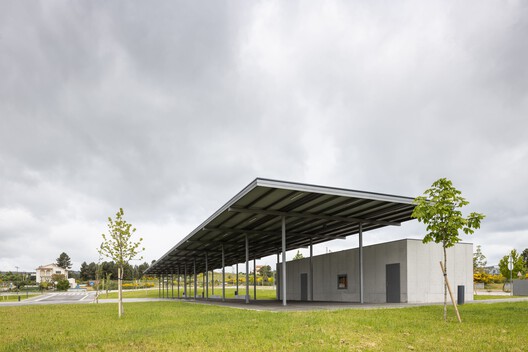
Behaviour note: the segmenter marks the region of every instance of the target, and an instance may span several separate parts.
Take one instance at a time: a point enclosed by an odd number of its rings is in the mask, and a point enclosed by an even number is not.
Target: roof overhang
[[[285,217],[287,233],[287,251],[336,239],[342,239],[358,233],[361,223],[363,232],[387,226],[398,226],[403,222],[410,220],[414,207],[414,198],[337,188],[257,178],[158,260],[147,270],[147,274],[163,274],[183,272],[185,265],[190,273],[195,262],[197,272],[205,272],[206,256],[208,271],[222,267],[222,247],[225,255],[225,266],[246,262],[245,240],[248,236],[250,260],[258,259],[281,252],[282,218]]]

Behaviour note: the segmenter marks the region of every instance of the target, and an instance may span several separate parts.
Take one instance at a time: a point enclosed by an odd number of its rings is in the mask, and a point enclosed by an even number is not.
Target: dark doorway
[[[307,301],[308,299],[308,293],[307,295],[308,289],[308,277],[307,273],[302,273],[300,274],[301,284],[301,296],[300,300],[303,301]]]
[[[386,303],[400,303],[400,263],[394,264],[386,264]]]

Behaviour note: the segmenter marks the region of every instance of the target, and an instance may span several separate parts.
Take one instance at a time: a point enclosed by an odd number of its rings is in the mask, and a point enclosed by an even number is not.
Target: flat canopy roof
[[[336,239],[343,239],[351,235],[357,234],[361,223],[363,232],[387,226],[399,226],[402,222],[411,220],[414,198],[337,188],[257,178],[229,201],[152,265],[146,272],[152,274],[183,273],[185,264],[189,274],[193,269],[193,263],[196,263],[196,272],[204,272],[207,264],[208,271],[222,267],[222,245],[224,250],[225,266],[246,262],[246,234],[248,239],[249,260],[258,259],[281,252],[282,218],[286,220],[286,250],[292,250]]]

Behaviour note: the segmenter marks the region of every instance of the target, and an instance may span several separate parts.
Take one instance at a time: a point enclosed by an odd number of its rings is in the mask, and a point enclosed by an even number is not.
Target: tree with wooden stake
[[[459,236],[459,230],[463,231],[466,235],[473,234],[475,229],[480,228],[480,224],[486,215],[480,213],[472,212],[465,219],[462,215],[461,208],[469,204],[469,202],[461,196],[461,192],[454,187],[451,181],[445,178],[441,178],[432,184],[431,188],[427,189],[422,196],[417,197],[414,202],[416,206],[412,214],[413,217],[427,225],[427,232],[423,240],[423,243],[433,242],[442,244],[443,250],[443,260],[440,264],[444,280],[444,320],[447,321],[447,293],[448,289],[454,306],[457,313],[457,319],[461,322],[457,307],[450,288],[447,273],[447,258],[446,249],[452,247],[462,239]]]
[[[113,260],[118,267],[118,316],[121,317],[124,313],[122,298],[122,283],[124,270],[124,266],[131,260],[146,249],[140,247],[141,243],[143,239],[141,237],[138,242],[132,242],[131,239],[136,230],[132,225],[123,220],[124,212],[121,207],[115,216],[115,220],[110,217],[108,219],[108,225],[109,237],[102,233],[103,241],[100,246],[99,251],[100,254]],[[142,260],[144,258],[141,257],[136,259]]]

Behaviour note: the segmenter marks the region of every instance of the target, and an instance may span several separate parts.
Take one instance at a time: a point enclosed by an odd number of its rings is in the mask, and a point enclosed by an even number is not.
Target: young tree
[[[416,206],[412,214],[413,217],[427,225],[426,229],[427,233],[423,239],[423,243],[433,242],[442,244],[443,250],[444,299],[444,320],[447,320],[447,258],[446,249],[452,247],[461,240],[459,230],[467,235],[472,234],[474,230],[480,228],[480,224],[486,215],[474,212],[470,213],[465,219],[462,215],[461,208],[469,204],[461,195],[461,192],[454,187],[451,181],[445,178],[441,178],[433,183],[431,187],[425,191],[423,196],[416,197],[414,202]]]
[[[487,263],[486,256],[482,253],[481,246],[477,245],[476,251],[473,255],[473,267],[474,273],[480,273],[484,272],[484,267],[485,267]]]
[[[121,207],[115,216],[115,220],[110,217],[108,219],[108,236],[102,233],[103,241],[99,249],[99,253],[113,260],[118,268],[118,273],[117,277],[118,283],[118,314],[120,318],[123,314],[122,293],[122,284],[124,269],[128,262],[133,259],[145,249],[140,247],[141,243],[143,239],[141,237],[138,242],[132,242],[131,237],[135,233],[136,229],[130,224],[123,219],[124,213],[123,209]]]
[[[263,285],[264,283],[265,285],[268,281],[268,277],[272,275],[272,271],[270,266],[268,265],[263,265],[258,271],[262,278]]]
[[[527,267],[526,269],[528,270],[528,248],[525,248],[521,254],[522,257],[526,267]]]
[[[64,252],[62,252],[58,258],[55,260],[57,261],[56,264],[60,267],[66,270],[67,270],[71,269],[72,265],[70,257]]]
[[[516,279],[518,271],[524,274],[526,269],[524,259],[521,254],[520,254],[514,249],[512,249],[509,255],[505,255],[499,262],[499,268],[502,276],[507,279],[508,283],[512,277]],[[513,260],[513,269],[512,271],[508,268],[509,258],[511,256]]]
[[[298,250],[297,251],[297,252],[295,256],[294,255],[293,260],[303,259],[304,257],[302,253]]]

